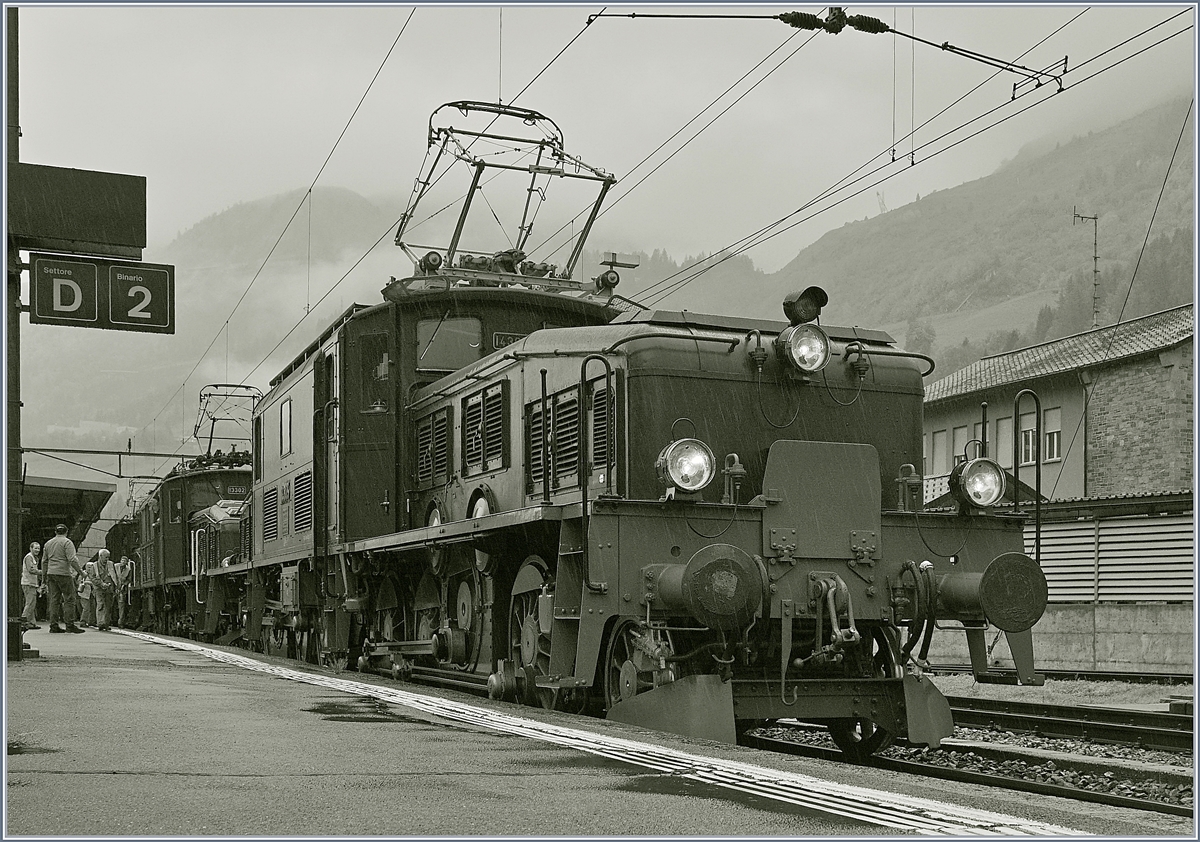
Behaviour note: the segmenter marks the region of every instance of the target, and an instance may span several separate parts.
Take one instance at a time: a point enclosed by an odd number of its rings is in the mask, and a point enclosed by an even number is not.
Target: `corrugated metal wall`
[[[1047,577],[1050,602],[1192,602],[1194,598],[1194,518],[1190,513],[1185,515],[1122,517],[1043,523],[1041,540],[1041,565]],[[1025,529],[1025,551],[1032,556],[1034,552],[1034,531],[1031,523]]]

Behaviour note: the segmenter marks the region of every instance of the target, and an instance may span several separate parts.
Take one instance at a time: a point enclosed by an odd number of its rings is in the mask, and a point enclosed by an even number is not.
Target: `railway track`
[[[1113,681],[1129,683],[1159,683],[1169,685],[1193,684],[1196,676],[1189,674],[1159,673],[1073,670],[1054,670],[1038,669],[1037,673],[1047,679],[1062,681]],[[994,679],[989,683],[1018,684],[1017,674],[1016,670],[991,667],[988,675]],[[939,665],[928,667],[925,671],[935,674],[959,674],[970,675],[974,671],[970,665]]]
[[[1191,751],[1193,746],[1193,716],[1184,714],[1102,707],[1048,705],[977,698],[949,697],[949,701],[956,726],[1036,734],[1045,737],[1076,739],[1170,751]]]
[[[861,763],[871,768],[1047,796],[1053,796],[1117,807],[1188,817],[1194,817],[1194,807],[1161,801],[1131,797],[1058,784],[933,764],[877,755]],[[748,733],[739,736],[739,745],[796,756],[838,761],[844,758],[839,750],[806,743]],[[996,758],[1005,755],[1004,749],[988,749]],[[1065,766],[1060,762],[1057,767],[1061,771]],[[1018,755],[1008,753],[1011,758]]]

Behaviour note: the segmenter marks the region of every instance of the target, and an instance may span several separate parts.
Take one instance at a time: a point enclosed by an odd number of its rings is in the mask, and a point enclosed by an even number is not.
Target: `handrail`
[[[929,368],[920,375],[925,377],[933,372],[936,364],[932,357],[920,353],[888,348],[869,347],[863,344],[861,340],[856,340],[848,343],[842,355],[844,360],[853,352],[869,355],[889,356],[918,359],[929,363]]]
[[[733,351],[742,341],[741,337],[724,337],[697,335],[674,332],[648,332],[632,334],[616,341],[600,352],[606,354],[612,353],[618,347],[629,342],[651,338],[672,338],[693,341],[703,341],[729,344],[729,352]]]
[[[594,360],[600,361],[605,367],[605,400],[609,400],[613,374],[610,362],[601,354],[592,354],[585,358],[581,364],[579,385],[580,433],[578,440],[578,467],[581,496],[582,536],[582,556],[585,586],[592,592],[601,593],[606,591],[606,586],[592,581],[590,573],[588,493],[588,483],[590,479],[588,452],[588,440],[589,426],[587,422],[585,395],[587,391],[586,375],[588,363]],[[610,432],[607,450],[609,462],[606,466],[606,487],[610,494],[612,490],[611,460],[615,448]],[[610,403],[608,423],[611,425],[614,406]]]

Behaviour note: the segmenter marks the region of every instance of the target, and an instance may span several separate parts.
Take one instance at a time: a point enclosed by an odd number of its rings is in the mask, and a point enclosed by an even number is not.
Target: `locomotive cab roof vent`
[[[828,295],[823,289],[817,286],[811,286],[800,292],[794,292],[787,295],[783,302],[784,313],[792,326],[812,321],[819,317],[822,309],[828,302]]]

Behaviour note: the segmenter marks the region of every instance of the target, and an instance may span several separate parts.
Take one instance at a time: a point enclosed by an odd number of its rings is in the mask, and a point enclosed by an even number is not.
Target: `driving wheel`
[[[868,718],[857,717],[831,721],[828,726],[830,735],[837,746],[852,762],[861,763],[894,742],[894,734]],[[865,659],[869,658],[869,670],[871,678],[890,678],[903,677],[897,654],[898,645],[882,626],[875,626],[869,635],[862,641],[864,649],[862,653]]]
[[[536,677],[549,674],[551,641],[549,634],[541,632],[538,616],[538,598],[544,586],[553,592],[553,580],[543,559],[533,554],[525,560],[517,579],[522,592],[512,594],[509,616],[509,657],[516,666],[518,674],[523,676],[524,689],[521,694],[521,701],[549,709],[555,709],[555,692],[548,688],[536,688],[534,681]],[[538,586],[530,588],[528,570],[536,571]]]

